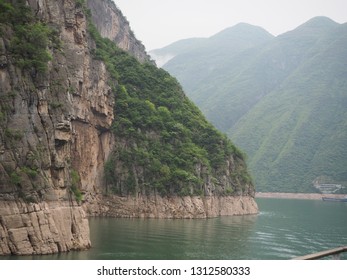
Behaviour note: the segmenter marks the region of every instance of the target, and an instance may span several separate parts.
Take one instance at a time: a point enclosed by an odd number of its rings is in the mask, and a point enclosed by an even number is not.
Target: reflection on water
[[[156,259],[290,259],[294,257],[337,247],[347,245],[347,203],[341,203],[303,200],[263,199],[256,199],[260,209],[259,215],[215,218],[211,219],[183,220],[91,218],[90,223],[92,247],[89,251],[64,253],[59,255],[20,257],[20,259]],[[346,253],[341,257],[347,259]]]
[[[93,230],[92,235],[96,237],[93,241],[94,246],[104,248],[94,257],[98,259],[110,258],[119,259],[228,259],[230,255],[237,252],[242,253],[246,245],[241,242],[235,242],[236,239],[241,241],[250,236],[256,216],[248,217],[227,217],[204,220],[179,220],[135,219],[119,219],[99,218],[90,220],[91,227]],[[106,245],[104,241],[105,237],[108,241]],[[107,228],[107,233],[103,230]]]

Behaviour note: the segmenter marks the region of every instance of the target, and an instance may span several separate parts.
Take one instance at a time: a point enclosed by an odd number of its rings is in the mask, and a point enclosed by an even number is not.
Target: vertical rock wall
[[[86,249],[90,247],[89,234],[89,225],[84,212],[81,207],[75,207],[66,202],[57,202],[27,203],[11,201],[1,201],[0,206],[1,219],[0,220],[0,254],[18,254],[22,255],[35,254],[47,254],[65,251]]]
[[[47,73],[36,73],[19,69],[12,61],[10,49],[11,30],[0,39],[1,47],[2,67],[0,67],[0,85],[1,99],[5,102],[2,108],[6,108],[6,114],[2,114],[0,136],[0,254],[43,254],[90,247],[88,223],[83,208],[77,203],[73,188],[83,194],[86,200],[92,194],[98,193],[102,184],[103,164],[109,153],[114,141],[110,128],[113,118],[114,95],[108,82],[108,76],[104,63],[93,59],[91,52],[94,46],[87,33],[87,20],[81,7],[73,1],[29,0],[28,3],[37,17],[56,31],[61,42],[61,49],[49,49],[52,56]]]
[[[126,51],[130,53],[135,57],[141,62],[150,61],[150,56],[146,52],[145,48],[141,42],[137,40],[130,27],[129,23],[123,15],[121,11],[117,8],[114,2],[110,0],[94,1],[96,0],[87,0],[88,7],[91,11],[92,16],[92,20],[102,37],[107,38],[115,42],[117,46]]]

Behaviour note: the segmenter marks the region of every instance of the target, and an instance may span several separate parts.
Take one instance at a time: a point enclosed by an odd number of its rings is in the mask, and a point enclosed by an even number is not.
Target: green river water
[[[143,260],[149,259],[156,260],[185,259],[189,260],[200,259],[215,260],[230,259],[237,260],[246,259],[264,260],[287,259],[333,248],[347,245],[347,203],[339,202],[328,202],[309,200],[276,199],[258,198],[257,201],[260,211],[258,215],[189,220],[144,219],[90,218],[90,224],[92,247],[89,251],[63,253],[55,255],[22,257],[2,257],[2,259],[89,259],[94,260],[109,259]],[[347,252],[339,257],[347,260]]]

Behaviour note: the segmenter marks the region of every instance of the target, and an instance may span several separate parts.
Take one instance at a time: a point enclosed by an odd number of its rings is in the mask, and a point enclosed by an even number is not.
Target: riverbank
[[[283,193],[265,192],[257,192],[255,196],[257,198],[272,198],[291,199],[296,199],[315,200],[321,200],[323,196],[324,197],[341,198],[342,198],[346,196],[346,194],[329,194],[309,193]]]
[[[103,216],[125,218],[153,218],[176,219],[190,219],[207,218],[225,216],[251,215],[259,212],[257,204],[252,196],[247,196],[182,196],[162,197],[158,195],[153,195],[143,196],[145,195],[123,197],[115,195],[107,196],[96,196],[85,205],[85,210],[88,216]]]

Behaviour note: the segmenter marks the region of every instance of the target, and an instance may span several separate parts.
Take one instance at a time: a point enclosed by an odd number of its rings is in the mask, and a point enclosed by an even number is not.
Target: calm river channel
[[[168,260],[173,259],[180,260],[209,259],[214,260],[231,259],[236,260],[247,259],[266,260],[285,259],[347,245],[347,203],[339,202],[326,202],[315,200],[304,200],[256,198],[260,211],[258,215],[189,220],[96,218],[90,218],[90,224],[92,247],[89,251],[63,253],[55,255],[22,257],[0,257],[0,259],[75,259],[108,260],[115,259],[138,260]],[[342,254],[341,259],[347,259],[347,254]]]

